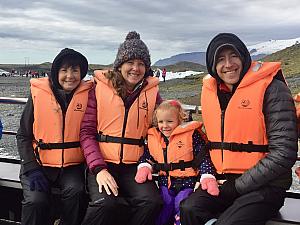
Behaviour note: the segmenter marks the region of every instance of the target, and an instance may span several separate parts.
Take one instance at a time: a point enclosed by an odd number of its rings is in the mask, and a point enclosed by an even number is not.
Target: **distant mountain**
[[[259,60],[271,54],[291,46],[295,44],[300,43],[300,38],[294,38],[296,39],[278,40],[271,40],[253,45],[247,47],[253,60]],[[197,63],[202,65],[206,65],[205,56],[206,52],[192,52],[188,53],[183,53],[175,55],[165,59],[161,59],[154,63],[154,66],[163,66],[172,65],[179,62],[184,61]]]
[[[182,61],[191,62],[199,64],[204,65],[206,64],[205,59],[205,52],[193,52],[189,53],[183,53],[176,55],[169,57],[171,58],[161,59],[154,63],[154,66],[163,66],[172,65]]]
[[[252,56],[256,56],[261,54],[265,55],[269,55],[276,52],[284,49],[293,45],[300,43],[300,38],[294,38],[296,39],[278,40],[271,40],[253,45],[247,47],[251,55]]]

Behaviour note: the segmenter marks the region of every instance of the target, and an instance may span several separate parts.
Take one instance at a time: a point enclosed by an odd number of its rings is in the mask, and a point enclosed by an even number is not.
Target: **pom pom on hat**
[[[128,33],[125,39],[125,40],[136,39],[140,39],[140,34],[135,31],[132,31]]]
[[[150,67],[151,63],[150,56],[148,48],[144,42],[140,39],[140,34],[135,31],[130,31],[127,35],[124,42],[120,44],[116,58],[114,62],[113,67],[115,71],[125,62],[129,60],[138,59],[142,60],[145,63],[146,71],[148,71]]]

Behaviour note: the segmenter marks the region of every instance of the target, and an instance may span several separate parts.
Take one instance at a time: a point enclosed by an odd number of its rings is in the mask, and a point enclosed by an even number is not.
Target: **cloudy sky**
[[[56,54],[64,47],[74,48],[87,56],[90,63],[107,64],[113,63],[118,46],[124,39],[128,31],[135,30],[140,33],[142,39],[149,47],[153,63],[162,58],[166,58],[179,53],[198,51],[205,51],[209,41],[219,32],[235,32],[248,46],[273,39],[287,39],[300,37],[300,4],[298,0],[157,0],[45,0],[40,1],[28,0],[0,0],[0,63],[18,63],[33,64],[52,61]]]

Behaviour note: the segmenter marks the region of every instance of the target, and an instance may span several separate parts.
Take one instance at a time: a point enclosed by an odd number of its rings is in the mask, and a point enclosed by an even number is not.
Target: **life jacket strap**
[[[220,149],[233,151],[240,152],[269,152],[268,147],[268,145],[259,145],[253,144],[253,142],[249,140],[247,144],[242,143],[228,142],[208,142],[208,146],[210,150],[215,149]]]
[[[144,146],[145,142],[143,137],[142,137],[139,139],[131,138],[121,137],[117,137],[106,135],[104,135],[100,133],[98,133],[96,137],[96,140],[99,142],[116,143],[133,145]]]
[[[80,143],[79,141],[73,142],[56,143],[45,143],[41,140],[37,141],[39,142],[36,142],[38,148],[41,149],[45,150],[54,149],[64,149],[75,148],[80,147]]]
[[[185,168],[195,168],[194,161],[195,160],[189,161],[179,160],[179,162],[175,163],[155,163],[152,165],[152,169],[155,171],[164,171],[166,172],[175,170],[179,169],[184,172]]]

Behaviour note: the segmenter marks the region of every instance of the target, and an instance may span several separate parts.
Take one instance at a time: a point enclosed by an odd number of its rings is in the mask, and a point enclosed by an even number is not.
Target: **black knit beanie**
[[[148,71],[150,67],[151,63],[149,51],[145,43],[140,39],[140,35],[136,31],[132,31],[127,34],[127,35],[124,42],[120,44],[116,58],[113,65],[113,69],[116,71],[123,63],[129,60],[138,59],[142,60],[145,63],[146,71]]]
[[[225,47],[234,49],[234,50],[240,57],[242,62],[243,68],[243,69],[240,76],[240,80],[242,79],[250,67],[251,65],[251,57],[249,52],[246,46],[235,34],[229,33],[220,33],[213,38],[209,44],[206,53],[206,63],[207,69],[209,74],[219,81],[221,81],[216,71],[216,61],[217,57],[221,50],[225,48]]]
[[[62,65],[63,61],[67,58],[68,58],[72,61],[80,66],[81,78],[82,79],[86,76],[88,69],[88,61],[85,56],[78,52],[70,48],[65,48],[60,51],[60,52],[55,58],[53,61],[51,69],[51,73],[49,77],[51,82],[52,82],[53,87],[56,88],[61,89],[61,86],[59,85],[58,78],[58,74],[59,70]]]

